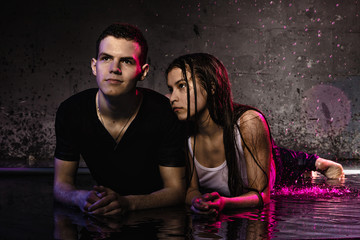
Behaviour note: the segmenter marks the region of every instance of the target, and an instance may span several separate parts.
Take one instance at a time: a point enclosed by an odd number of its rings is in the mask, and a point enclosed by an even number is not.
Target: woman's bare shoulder
[[[264,122],[265,120],[264,116],[259,112],[255,110],[249,110],[245,112],[239,117],[238,121],[237,121],[240,126],[245,123],[249,123],[254,124]]]

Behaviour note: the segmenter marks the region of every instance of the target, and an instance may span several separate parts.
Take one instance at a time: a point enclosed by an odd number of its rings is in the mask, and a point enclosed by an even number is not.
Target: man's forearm
[[[86,200],[86,196],[88,195],[88,191],[84,190],[79,190],[77,189],[73,186],[66,184],[57,184],[55,185],[54,186],[54,196],[55,200],[56,200],[67,205],[80,207],[84,204]]]
[[[175,205],[179,204],[183,204],[185,199],[185,191],[180,189],[165,188],[147,195],[134,195],[124,196],[129,200],[130,204],[130,210],[138,210],[143,209],[163,207]]]

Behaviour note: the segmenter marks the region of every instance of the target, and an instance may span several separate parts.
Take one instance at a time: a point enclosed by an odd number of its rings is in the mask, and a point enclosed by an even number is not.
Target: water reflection
[[[326,181],[322,178],[305,179],[297,186],[283,188],[273,193],[271,202],[262,209],[250,209],[224,212],[216,217],[208,217],[195,215],[191,213],[188,207],[183,206],[131,212],[121,218],[103,218],[86,215],[75,209],[55,205],[54,210],[55,227],[54,235],[56,239],[274,239],[280,239],[319,238],[323,239],[334,238],[355,238],[360,237],[360,199],[359,195],[360,183],[360,175],[347,176],[346,182]]]
[[[123,216],[114,218],[90,216],[82,213],[76,209],[69,208],[59,205],[55,205],[54,210],[54,220],[55,225],[54,232],[55,239],[185,239],[190,232],[188,230],[187,215],[184,207],[164,208],[130,212]]]
[[[84,214],[77,210],[59,205],[55,205],[54,209],[54,218],[55,228],[54,233],[55,239],[260,239],[268,239],[275,223],[270,210],[274,204],[270,204],[261,210],[255,209],[244,211],[238,211],[226,212],[216,217],[210,217],[193,215],[187,207],[179,207],[156,209],[141,211],[131,212],[122,217],[112,218],[95,217]]]
[[[192,216],[192,222],[191,226],[193,231],[193,239],[270,239],[275,224],[271,209],[274,205],[275,202],[272,202],[263,209],[261,210],[256,209],[248,210],[225,212],[215,219],[211,219],[198,216]]]

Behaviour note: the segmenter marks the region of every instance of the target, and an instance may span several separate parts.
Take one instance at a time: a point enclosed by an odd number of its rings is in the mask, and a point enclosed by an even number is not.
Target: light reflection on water
[[[83,215],[78,212],[68,209],[55,211],[55,223],[58,239],[67,239],[69,236],[63,238],[65,232],[69,232],[70,228],[79,230],[75,239],[303,239],[356,238],[360,238],[360,175],[350,175],[342,182],[331,181],[318,177],[303,181],[295,186],[281,188],[273,193],[271,202],[262,209],[241,210],[226,212],[215,218],[192,215],[188,208],[181,207],[173,208],[155,209],[144,211],[132,212],[120,219],[111,219],[95,218]],[[64,229],[64,219],[67,224]]]
[[[81,229],[82,239],[133,239],[137,237],[144,239],[274,239],[300,239],[319,238],[323,239],[336,238],[355,238],[360,237],[360,199],[359,195],[360,183],[360,175],[350,175],[342,182],[327,181],[320,177],[300,183],[296,186],[282,188],[272,194],[272,201],[262,209],[241,210],[226,212],[215,218],[193,215],[188,208],[179,208],[157,209],[130,213],[127,217],[110,221],[101,219],[87,218],[87,223],[76,223]]]
[[[0,238],[5,239],[137,239],[279,239],[314,239],[353,238],[360,239],[360,174],[348,174],[344,182],[325,179],[321,177],[306,179],[295,186],[283,188],[273,193],[271,202],[263,210],[252,209],[224,212],[216,218],[209,218],[192,215],[188,207],[183,206],[131,212],[122,217],[112,219],[106,218],[95,218],[84,214],[76,209],[54,205],[52,195],[53,175],[40,175],[28,174],[19,176],[11,175],[0,176]],[[81,175],[78,180],[85,186],[89,185],[90,175]]]
[[[321,178],[313,178],[310,184],[306,182],[304,187],[297,187],[295,186],[281,189],[273,194],[273,203],[275,206],[275,211],[271,213],[276,219],[276,225],[275,230],[271,235],[275,238],[294,238],[320,238],[324,239],[339,238],[350,238],[360,237],[360,196],[359,192],[360,186],[360,175],[348,175],[344,182],[336,184],[334,181],[326,181]]]

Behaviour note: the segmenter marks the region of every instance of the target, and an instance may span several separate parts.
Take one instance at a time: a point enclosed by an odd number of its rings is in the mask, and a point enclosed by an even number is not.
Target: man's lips
[[[123,81],[119,79],[116,79],[110,78],[105,80],[107,81],[105,82],[115,83],[116,84],[123,83]]]

